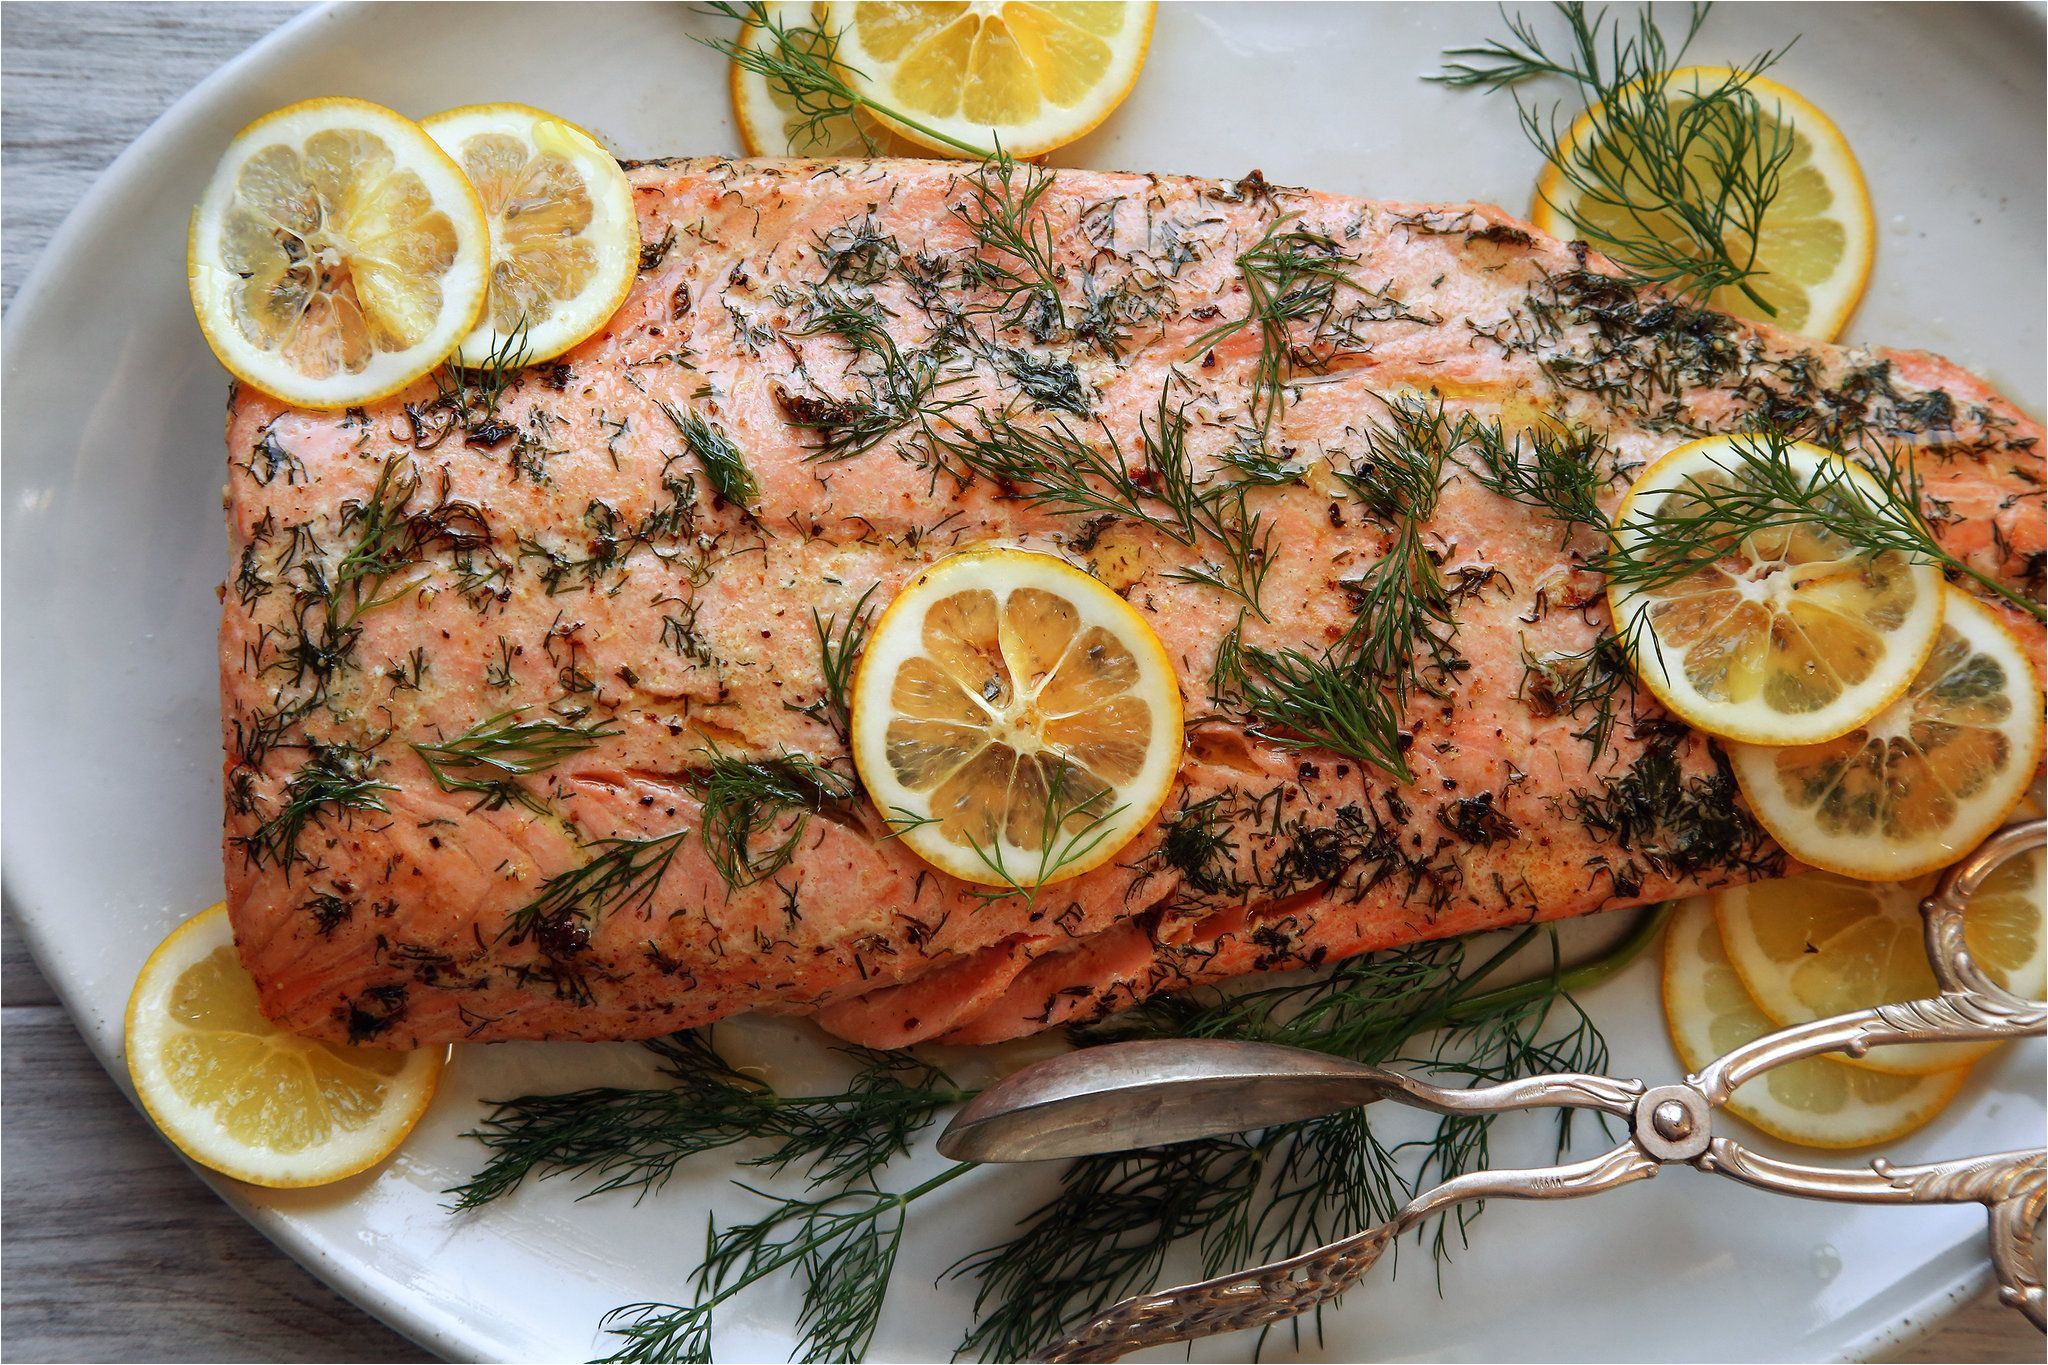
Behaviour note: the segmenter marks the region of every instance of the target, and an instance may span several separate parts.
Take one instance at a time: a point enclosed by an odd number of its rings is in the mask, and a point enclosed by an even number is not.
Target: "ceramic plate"
[[[453,105],[509,98],[553,109],[599,131],[625,156],[737,151],[722,61],[690,40],[720,25],[675,3],[637,6],[354,6],[316,10],[278,32],[184,98],[115,163],[58,235],[8,317],[5,338],[5,892],[40,963],[120,1085],[121,1011],[138,967],[166,930],[221,895],[214,589],[223,577],[221,412],[227,384],[193,323],[182,282],[186,213],[233,131],[270,108],[317,94],[359,95],[419,116]],[[1983,1218],[1976,1209],[1866,1209],[1795,1203],[1677,1168],[1655,1181],[1581,1203],[1491,1206],[1437,1289],[1420,1257],[1360,1288],[1329,1321],[1327,1336],[1268,1352],[1323,1359],[1808,1358],[1863,1354],[1918,1328],[1985,1283]],[[1777,74],[1833,114],[1863,159],[1882,225],[1876,275],[1850,336],[1945,352],[2038,413],[2044,399],[2043,22],[2034,8],[1752,6],[1718,12],[1695,56],[1725,62],[1804,34]],[[643,1066],[632,1046],[507,1045],[461,1048],[432,1109],[401,1153],[377,1172],[322,1191],[267,1193],[216,1180],[222,1195],[307,1266],[400,1330],[452,1358],[584,1358],[602,1351],[597,1319],[617,1303],[685,1296],[709,1210],[745,1215],[730,1163],[701,1158],[641,1206],[550,1181],[478,1215],[451,1217],[442,1192],[479,1166],[480,1149],[459,1135],[484,1112],[479,1097],[570,1087]],[[1506,100],[1422,84],[1440,48],[1500,31],[1491,6],[1167,5],[1139,88],[1103,130],[1058,158],[1069,164],[1235,176],[1257,166],[1272,180],[1382,198],[1526,204],[1537,166]],[[1032,1169],[970,1178],[918,1209],[874,1359],[945,1359],[966,1330],[973,1286],[940,1275],[1046,1193],[1055,1173]],[[1980,1068],[1958,1105],[1898,1153],[1920,1158],[2040,1143],[2042,1049],[2029,1043]],[[1675,1079],[1648,962],[1588,997],[1623,1074]],[[747,1295],[719,1320],[723,1358],[782,1359],[792,1340],[787,1293]],[[1197,1346],[1196,1359],[1231,1359],[1250,1347],[1242,1337]]]

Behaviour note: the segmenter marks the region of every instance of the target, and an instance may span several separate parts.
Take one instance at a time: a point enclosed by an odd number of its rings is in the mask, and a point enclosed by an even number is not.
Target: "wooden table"
[[[9,926],[0,930],[5,975],[0,977],[0,1060],[4,1060],[5,1123],[0,1132],[0,1253],[5,1284],[0,1360],[321,1360],[420,1361],[433,1359],[322,1285],[252,1229],[190,1174],[105,1076]],[[167,106],[215,68],[302,8],[295,3],[54,4],[0,3],[4,141],[4,256],[0,256],[0,307],[11,297],[51,234],[98,173]],[[1965,1308],[1897,1360],[2040,1362],[2042,1338],[1989,1299]]]

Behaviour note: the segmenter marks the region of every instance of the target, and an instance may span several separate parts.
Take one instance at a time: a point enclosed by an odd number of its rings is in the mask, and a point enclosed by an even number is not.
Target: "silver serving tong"
[[[1939,995],[1845,1014],[1778,1031],[1728,1053],[1678,1085],[1564,1072],[1468,1089],[1445,1089],[1394,1071],[1276,1045],[1200,1040],[1124,1043],[1085,1049],[1027,1067],[984,1092],[955,1118],[937,1145],[950,1158],[986,1162],[1027,1161],[1126,1150],[1251,1130],[1387,1099],[1448,1115],[1562,1107],[1594,1108],[1628,1124],[1629,1140],[1598,1156],[1548,1167],[1467,1172],[1414,1197],[1387,1223],[1295,1257],[1214,1279],[1131,1297],[1107,1309],[1043,1353],[1048,1361],[1110,1361],[1137,1349],[1279,1322],[1329,1302],[1357,1281],[1404,1232],[1455,1203],[1486,1198],[1558,1199],[1593,1194],[1654,1176],[1667,1163],[1680,1162],[1785,1195],[1864,1203],[1983,1203],[1989,1211],[1991,1256],[2002,1300],[2044,1327],[2043,1283],[2036,1261],[2048,1184],[2048,1150],[2023,1150],[1909,1166],[1874,1159],[1867,1170],[1807,1165],[1766,1156],[1714,1133],[1714,1111],[1743,1083],[1785,1063],[1835,1050],[1859,1056],[1870,1047],[1906,1043],[2000,1040],[2044,1033],[2048,1006],[2013,995],[1983,975],[1964,946],[1963,909],[1973,893],[2002,861],[2048,842],[2048,821],[2036,820],[2004,829],[1952,869],[1920,907]]]

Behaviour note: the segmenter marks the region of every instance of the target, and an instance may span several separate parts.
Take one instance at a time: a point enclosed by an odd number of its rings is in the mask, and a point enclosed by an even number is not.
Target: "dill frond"
[[[1290,647],[1275,651],[1243,640],[1240,624],[1219,645],[1211,696],[1235,700],[1259,733],[1283,745],[1324,748],[1377,766],[1405,782],[1410,781],[1402,723],[1408,698],[1417,689],[1439,696],[1451,675],[1465,666],[1451,641],[1456,625],[1451,598],[1422,532],[1437,506],[1446,462],[1473,440],[1477,424],[1467,417],[1449,418],[1440,401],[1404,395],[1391,401],[1387,420],[1368,429],[1366,458],[1338,475],[1374,516],[1393,523],[1393,541],[1363,577],[1347,585],[1354,598],[1354,619],[1341,637],[1318,655]]]
[[[1197,349],[1208,349],[1250,326],[1258,329],[1260,347],[1254,368],[1250,408],[1261,432],[1270,432],[1279,416],[1286,385],[1298,369],[1318,370],[1327,366],[1341,347],[1354,339],[1338,308],[1338,290],[1355,286],[1348,269],[1359,261],[1326,235],[1286,227],[1300,216],[1290,213],[1273,224],[1252,247],[1237,256],[1237,262],[1249,300],[1245,315],[1218,325],[1196,339]]]
[[[286,780],[281,806],[252,833],[237,840],[251,866],[259,869],[267,862],[284,870],[288,881],[293,864],[303,858],[297,847],[306,827],[318,819],[335,816],[347,821],[356,812],[387,812],[379,793],[398,790],[395,786],[374,779],[375,760],[370,750],[349,744],[310,741],[307,760]]]
[[[519,720],[528,707],[517,707],[488,717],[452,739],[432,744],[415,742],[410,746],[420,755],[437,787],[444,792],[466,791],[478,794],[481,808],[496,809],[513,800],[544,814],[547,804],[515,779],[547,770],[559,762],[591,748],[601,740],[622,733],[605,722],[567,723],[553,719]]]
[[[990,149],[954,138],[896,110],[872,101],[855,89],[844,74],[851,71],[838,56],[839,36],[824,24],[790,24],[781,17],[777,7],[758,2],[744,3],[712,0],[704,8],[745,25],[759,25],[766,41],[759,46],[743,45],[736,39],[696,39],[742,68],[761,75],[791,100],[799,116],[792,128],[790,150],[821,145],[826,139],[823,126],[836,119],[847,119],[855,109],[865,109],[889,121],[907,126],[970,157],[981,158],[991,155]],[[871,156],[881,150],[863,133]]]
[[[658,1056],[669,1086],[642,1089],[600,1088],[490,1102],[492,1114],[470,1134],[492,1154],[481,1172],[450,1190],[456,1211],[477,1208],[510,1194],[528,1180],[564,1176],[595,1181],[578,1198],[628,1190],[638,1199],[660,1188],[688,1156],[754,1139],[770,1144],[744,1162],[777,1173],[798,1167],[813,1185],[868,1181],[893,1158],[908,1154],[910,1141],[947,1108],[969,1097],[940,1072],[903,1055],[847,1049],[860,1066],[843,1090],[808,1096],[781,1096],[728,1064],[706,1031],[684,1032],[643,1044]]]
[[[1067,325],[1058,284],[1063,275],[1051,226],[1038,204],[1053,183],[1050,175],[1037,165],[1017,163],[1000,149],[965,179],[968,198],[951,209],[974,236],[978,252],[968,268],[973,279],[994,289],[1003,297],[1004,325],[1023,329],[1042,344],[1065,332]]]
[[[817,641],[824,692],[819,701],[797,709],[829,724],[842,741],[850,740],[851,710],[851,690],[857,661],[875,616],[868,604],[879,585],[871,584],[858,598],[843,625],[836,614],[822,618],[814,606],[811,613],[814,635]]]
[[[584,864],[548,878],[534,898],[512,912],[502,933],[514,944],[538,937],[579,949],[608,914],[648,907],[662,879],[691,831],[682,827],[670,833],[645,839],[609,837],[584,845],[592,854]]]
[[[1614,545],[1597,566],[1614,582],[1643,592],[1672,585],[1712,565],[1752,537],[1802,527],[1817,528],[1869,555],[1895,553],[1941,568],[1946,574],[1966,578],[2038,620],[2048,619],[2045,605],[1970,565],[1944,548],[1922,516],[1923,488],[1910,453],[1868,448],[1853,457],[1839,446],[1821,443],[1833,459],[1817,461],[1811,473],[1800,470],[1790,454],[1802,438],[1781,428],[1770,428],[1734,436],[1732,458],[1712,458],[1728,479],[1688,480],[1685,487],[1653,508],[1638,506],[1615,532]],[[1870,476],[1867,480],[1852,472],[1852,464]]]
[[[1498,421],[1473,424],[1471,449],[1476,462],[1473,472],[1483,486],[1498,495],[1546,513],[1562,527],[1563,544],[1568,544],[1573,533],[1581,528],[1604,533],[1610,524],[1598,501],[1612,465],[1604,444],[1596,432],[1547,418],[1510,441]]]
[[[1558,170],[1582,204],[1601,210],[1593,220],[1573,223],[1587,241],[1639,278],[1697,299],[1733,286],[1769,316],[1777,313],[1751,282],[1765,272],[1758,259],[1770,207],[1780,194],[1782,170],[1793,152],[1793,134],[1749,87],[1785,50],[1767,51],[1712,83],[1675,100],[1670,80],[1705,21],[1710,5],[1692,4],[1684,34],[1675,47],[1667,42],[1648,4],[1641,7],[1633,35],[1576,0],[1556,6],[1569,31],[1568,49],[1553,56],[1526,16],[1508,16],[1509,40],[1446,51],[1446,69],[1429,79],[1446,85],[1499,91],[1539,77],[1560,77],[1579,85],[1589,106],[1600,106],[1599,128],[1574,143],[1562,109],[1539,110],[1514,93],[1523,129],[1537,150]]]
[[[784,292],[777,297],[805,312],[804,324],[790,332],[793,337],[834,336],[857,358],[849,376],[859,381],[860,389],[844,398],[792,392],[778,385],[772,389],[790,424],[819,432],[820,444],[813,458],[836,462],[867,452],[892,433],[912,424],[926,430],[932,418],[971,399],[939,399],[938,390],[962,377],[948,368],[955,349],[946,337],[907,352],[900,347],[888,328],[889,313],[869,294],[814,285],[805,296]]]
[[[704,847],[729,892],[769,879],[790,863],[813,814],[850,800],[857,792],[855,781],[794,752],[769,760],[746,761],[730,757],[709,742],[709,764],[688,779],[701,802]],[[764,845],[756,847],[762,836],[772,836]]]
[[[1026,497],[1033,506],[1067,515],[1091,517],[1106,515],[1148,526],[1186,548],[1213,546],[1221,557],[1170,570],[1166,578],[1206,584],[1240,598],[1263,618],[1259,592],[1276,556],[1270,525],[1247,502],[1254,483],[1228,478],[1199,481],[1186,445],[1187,418],[1162,389],[1153,417],[1139,419],[1144,463],[1134,470],[1107,424],[1099,426],[1099,440],[1091,439],[1058,418],[1030,426],[1002,413],[981,413],[979,431],[955,426],[937,442],[940,453],[969,475],[988,479]]]

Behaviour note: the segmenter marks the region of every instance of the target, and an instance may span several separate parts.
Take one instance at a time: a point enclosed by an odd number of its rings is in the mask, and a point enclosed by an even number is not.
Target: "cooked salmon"
[[[465,1039],[646,1037],[748,1010],[815,1013],[841,1035],[876,1044],[998,1039],[1111,1010],[1156,991],[1452,934],[1637,904],[1787,868],[1743,806],[1718,752],[1616,676],[1604,680],[1598,534],[1489,491],[1454,452],[1422,534],[1455,608],[1445,653],[1409,698],[1400,738],[1407,772],[1310,746],[1247,715],[1215,667],[1224,644],[1316,654],[1344,634],[1391,527],[1355,490],[1395,409],[1524,425],[1545,414],[1579,433],[1610,511],[1633,470],[1686,440],[1768,418],[1856,447],[1912,447],[1930,520],[1953,553],[2038,597],[2043,563],[2041,427],[1974,378],[1931,356],[1830,347],[1670,300],[1490,206],[1368,202],[1240,180],[986,169],[939,163],[699,160],[631,167],[644,244],[636,288],[605,330],[556,362],[435,380],[365,409],[311,413],[240,389],[227,418],[230,559],[221,624],[228,895],[240,949],[272,1018],[309,1035],[398,1047]],[[872,612],[935,558],[992,540],[1065,555],[1120,591],[1158,632],[1178,670],[1189,731],[1184,766],[1160,817],[1107,865],[1037,894],[991,896],[922,865],[860,792],[844,738],[845,667]],[[1044,488],[960,458],[962,432],[1055,430],[1126,461],[1136,490],[1157,477],[1144,452],[1171,411],[1201,486],[1236,480],[1264,532],[1249,596],[1148,520],[1043,497]],[[2008,611],[2039,660],[2041,628]]]

